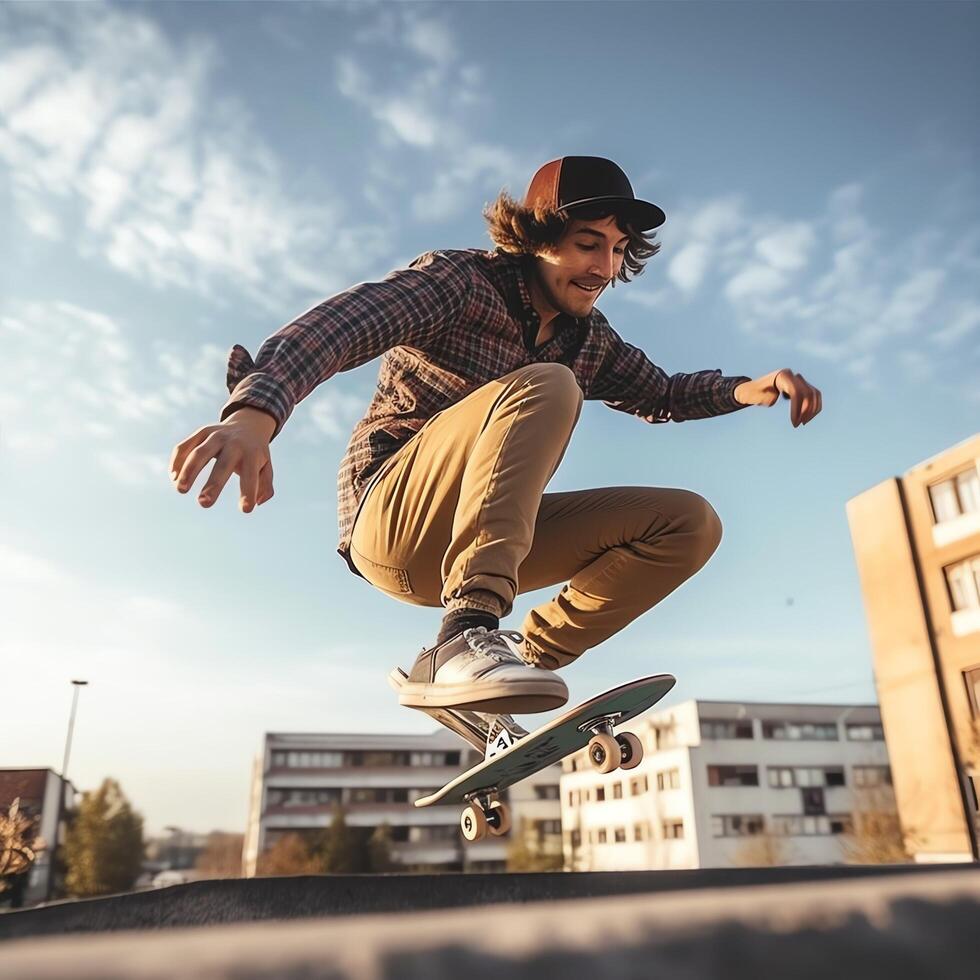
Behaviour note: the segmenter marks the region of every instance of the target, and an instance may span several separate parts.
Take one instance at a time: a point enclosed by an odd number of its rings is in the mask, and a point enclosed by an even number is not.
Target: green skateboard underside
[[[677,682],[672,675],[664,674],[638,679],[610,690],[572,709],[533,732],[492,758],[463,773],[438,791],[415,802],[415,807],[464,803],[476,793],[495,791],[499,792],[588,745],[593,733],[589,730],[581,731],[578,727],[593,719],[600,720],[605,716],[614,716],[613,725],[617,727],[640,714],[663,698]]]

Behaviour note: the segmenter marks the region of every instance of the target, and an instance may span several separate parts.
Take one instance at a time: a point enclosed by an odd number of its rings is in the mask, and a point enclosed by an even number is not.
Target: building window
[[[886,785],[891,785],[891,774],[889,766],[853,766],[854,787],[864,788],[875,787]]]
[[[534,788],[535,798],[539,800],[555,800],[559,799],[559,786],[556,784],[552,785],[536,785]]]
[[[286,768],[338,768],[344,765],[344,753],[328,751],[272,751],[272,766]]]
[[[340,804],[342,798],[340,788],[312,789],[272,788],[267,791],[267,806],[302,806]]]
[[[835,723],[822,723],[779,721],[768,721],[763,723],[763,735],[764,739],[785,740],[838,740],[838,731]]]
[[[680,776],[679,769],[675,768],[667,771],[657,773],[657,784],[658,790],[673,789],[680,788]]]
[[[645,825],[642,823],[638,823],[634,825],[634,841],[640,841],[644,840],[646,836],[645,829]]]
[[[715,815],[711,817],[713,837],[737,837],[757,835],[763,833],[764,823],[763,817],[760,813],[751,815]]]
[[[613,784],[612,788],[613,790],[613,799],[623,799],[623,790],[622,783],[617,782]]]
[[[539,838],[551,835],[561,835],[561,824],[560,820],[547,819],[549,820],[535,820],[532,825],[535,832]]]
[[[980,556],[973,556],[963,561],[944,568],[949,594],[952,611],[980,608]]]
[[[431,767],[458,766],[460,762],[460,752],[411,752],[408,764],[413,767]],[[366,757],[375,753],[364,753]]]
[[[646,775],[632,778],[630,782],[630,792],[632,796],[637,796],[648,790],[648,778]]]
[[[626,843],[626,832],[625,828],[617,827],[614,831],[614,838],[616,843]]]
[[[607,832],[605,828],[602,828],[597,831],[597,842],[602,844],[607,842]]]
[[[980,475],[975,465],[951,478],[929,487],[935,524],[939,524],[955,519],[963,514],[980,512]]]
[[[776,815],[771,818],[772,833],[782,836],[823,836],[850,833],[852,829],[852,822],[850,814],[818,815],[811,816],[795,815]]]
[[[846,728],[848,740],[861,741],[884,741],[883,728],[881,724],[848,724]]]
[[[980,667],[977,667],[964,672],[964,680],[966,684],[968,696],[974,718],[980,718]]]
[[[569,840],[572,848],[581,846],[581,829],[574,829],[570,831]]]
[[[683,824],[683,820],[669,820],[662,823],[663,838],[668,839],[681,839],[684,837]]]
[[[708,766],[708,780],[709,786],[759,786],[758,767],[754,765],[735,765],[721,766]]]
[[[768,772],[769,787],[776,788],[837,786],[845,786],[844,771],[842,767],[769,767]]]
[[[605,791],[604,787],[600,786],[596,788],[596,802],[601,802],[605,800]]]
[[[702,740],[743,739],[753,739],[753,728],[751,720],[729,720],[701,719],[700,723]]]

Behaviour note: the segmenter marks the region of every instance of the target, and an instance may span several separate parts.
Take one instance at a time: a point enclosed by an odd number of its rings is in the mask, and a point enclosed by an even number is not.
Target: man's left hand
[[[770,407],[778,400],[780,394],[791,402],[790,417],[794,428],[807,423],[822,410],[822,396],[820,390],[809,384],[802,375],[794,372],[790,369],[783,368],[749,382],[743,382],[734,389],[734,398],[743,405],[762,405]]]

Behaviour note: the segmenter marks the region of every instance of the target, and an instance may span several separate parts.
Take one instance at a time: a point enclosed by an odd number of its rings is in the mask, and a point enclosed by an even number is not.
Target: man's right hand
[[[223,422],[201,428],[175,447],[171,456],[170,473],[178,491],[184,494],[191,488],[201,471],[214,458],[215,464],[197,499],[202,507],[211,507],[234,472],[240,474],[240,509],[247,514],[273,496],[273,475],[269,445],[277,424],[272,416],[257,409],[244,407],[236,411]]]

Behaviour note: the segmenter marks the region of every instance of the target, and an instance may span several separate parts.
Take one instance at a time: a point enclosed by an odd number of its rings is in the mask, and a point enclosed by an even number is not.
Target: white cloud
[[[815,235],[812,228],[807,223],[797,222],[782,227],[758,239],[755,244],[756,253],[772,267],[778,270],[793,271],[803,268],[807,263],[809,253],[815,242]]]
[[[194,289],[219,301],[229,282],[263,308],[277,311],[302,299],[314,280],[321,296],[343,286],[379,257],[379,252],[350,252],[338,247],[329,230],[342,222],[377,250],[381,238],[347,215],[347,203],[334,189],[323,185],[318,196],[293,197],[285,165],[254,131],[247,107],[220,92],[214,77],[218,58],[214,46],[196,36],[182,43],[172,41],[144,12],[149,8],[90,5],[22,5],[7,16],[6,28],[14,43],[0,51],[0,163],[7,165],[17,214],[32,233],[52,240],[75,235],[80,254],[104,257],[121,272],[160,288]],[[436,58],[442,46],[437,36],[421,31],[415,41]],[[68,222],[69,205],[81,203],[81,229]],[[32,39],[25,48],[16,46],[19,35]]]
[[[785,284],[785,277],[777,269],[761,264],[752,264],[742,269],[730,279],[725,288],[725,293],[729,299],[735,302],[761,295],[773,294]]]
[[[383,78],[362,68],[358,53],[347,52],[336,61],[336,84],[341,94],[366,110],[378,125],[378,140],[383,147],[409,150],[426,155],[426,172],[431,174],[428,185],[412,192],[409,201],[414,219],[436,223],[454,217],[479,194],[494,195],[505,185],[526,181],[532,163],[522,160],[509,148],[488,144],[472,129],[473,110],[484,101],[482,72],[477,65],[463,63],[449,20],[440,20],[406,5],[369,9],[370,22],[356,35],[362,45],[384,45],[400,56],[388,58],[388,76]],[[364,190],[366,199],[381,208],[392,191],[401,189],[403,176],[375,167]]]
[[[683,247],[669,263],[667,273],[669,278],[684,292],[693,292],[700,284],[707,269],[710,252],[709,245],[702,241],[695,241]]]

